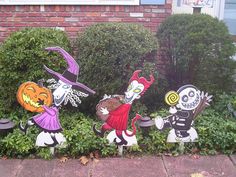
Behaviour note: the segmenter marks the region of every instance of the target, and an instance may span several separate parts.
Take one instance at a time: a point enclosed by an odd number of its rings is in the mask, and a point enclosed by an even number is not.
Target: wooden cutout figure
[[[106,131],[111,131],[107,137],[110,143],[114,142],[117,146],[130,146],[138,143],[135,136],[136,132],[135,122],[142,117],[138,114],[136,114],[135,118],[132,119],[132,126],[133,130],[132,132],[127,130],[129,114],[133,101],[140,98],[150,86],[154,81],[153,75],[150,75],[150,81],[146,80],[146,78],[137,76],[142,71],[137,69],[133,74],[129,82],[128,90],[125,92],[125,96],[116,95],[110,96],[105,95],[103,99],[98,104],[96,108],[98,117],[105,122],[104,123],[99,131],[96,129],[96,125],[93,126],[93,129],[96,135],[103,137]]]
[[[159,117],[155,118],[155,125],[159,130],[163,130],[167,128],[171,128],[167,138],[167,142],[193,142],[197,140],[198,136],[196,130],[192,127],[194,120],[209,104],[212,100],[212,96],[208,96],[208,93],[205,94],[204,92],[199,90],[194,86],[189,84],[190,85],[185,85],[179,88],[177,92],[171,91],[166,94],[165,101],[171,106],[169,109],[170,115],[164,118]]]
[[[83,84],[76,81],[79,73],[79,66],[76,62],[73,57],[69,55],[66,51],[59,47],[49,47],[45,50],[52,51],[56,51],[60,53],[64,58],[67,63],[68,67],[63,74],[58,73],[50,69],[45,66],[44,67],[48,73],[52,75],[56,80],[52,79],[48,82],[52,84],[49,88],[54,89],[53,94],[53,101],[54,101],[52,106],[46,105],[44,99],[38,97],[36,103],[42,110],[41,113],[34,116],[28,120],[25,126],[20,123],[19,127],[26,135],[27,128],[32,125],[37,125],[42,131],[38,136],[36,142],[36,146],[45,146],[54,147],[59,144],[60,145],[65,144],[66,140],[64,136],[61,132],[62,132],[62,128],[59,119],[59,109],[64,101],[64,105],[70,102],[73,106],[78,107],[77,103],[81,103],[80,97],[86,97],[89,95],[83,92],[94,94],[95,92]],[[81,89],[83,91],[77,91]]]

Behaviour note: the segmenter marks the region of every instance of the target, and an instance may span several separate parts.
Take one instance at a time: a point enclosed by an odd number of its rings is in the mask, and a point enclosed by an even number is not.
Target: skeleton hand
[[[208,93],[204,93],[203,90],[200,95],[201,99],[204,99],[206,105],[211,105],[209,104],[212,100],[213,95],[212,97],[212,95],[208,95]]]
[[[105,94],[102,100],[104,100],[112,97],[110,96],[112,95],[109,95]]]
[[[105,115],[109,114],[109,112],[106,107],[105,108],[101,108],[101,110],[99,111],[101,111],[103,115]]]
[[[175,107],[171,107],[170,106],[169,111],[171,114],[174,114],[178,111],[177,110]]]

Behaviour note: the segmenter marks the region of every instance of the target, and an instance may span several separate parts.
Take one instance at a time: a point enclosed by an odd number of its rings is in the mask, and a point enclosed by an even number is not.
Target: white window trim
[[[0,0],[0,5],[139,5],[139,0]]]
[[[224,18],[224,14],[225,4],[225,0],[219,0],[217,1],[216,2],[215,15],[219,20],[223,20]]]

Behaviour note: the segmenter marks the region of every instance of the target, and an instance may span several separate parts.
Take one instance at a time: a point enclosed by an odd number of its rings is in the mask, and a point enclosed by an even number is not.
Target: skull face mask
[[[135,80],[133,81],[132,81],[128,87],[127,91],[125,93],[125,102],[128,103],[132,103],[135,99],[139,99],[141,97],[140,95],[144,89],[144,85],[140,83],[139,83]]]
[[[178,103],[177,107],[181,108],[183,110],[192,110],[196,109],[198,105],[199,105],[201,100],[200,96],[200,92],[195,86],[191,85],[185,85],[185,86],[178,88],[180,89],[176,92],[178,93],[180,98]]]

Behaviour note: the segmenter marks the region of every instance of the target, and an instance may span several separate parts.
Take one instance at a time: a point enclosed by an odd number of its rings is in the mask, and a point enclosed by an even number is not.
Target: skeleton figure
[[[163,130],[167,128],[172,128],[169,133],[167,140],[167,142],[180,142],[178,141],[187,142],[191,142],[195,141],[198,137],[196,130],[192,127],[194,120],[199,114],[201,112],[208,106],[209,106],[209,102],[212,101],[212,96],[208,96],[207,92],[206,94],[205,94],[192,85],[185,85],[181,87],[180,87],[176,93],[179,97],[179,101],[178,99],[177,105],[173,106],[170,107],[169,111],[171,115],[164,118],[159,117],[155,118],[155,123],[156,127],[160,130]]]
[[[36,142],[36,146],[48,146],[53,147],[66,141],[64,137],[61,133],[62,129],[59,119],[59,108],[64,101],[64,105],[68,103],[68,100],[73,106],[78,107],[77,103],[81,103],[80,97],[86,97],[89,95],[76,89],[84,90],[85,92],[94,94],[95,92],[83,84],[78,82],[77,81],[77,77],[79,73],[79,67],[75,60],[69,55],[66,51],[59,47],[50,47],[45,49],[47,50],[59,52],[64,58],[68,65],[67,71],[66,69],[63,74],[58,73],[44,66],[47,72],[53,76],[56,80],[52,79],[48,81],[51,85],[50,88],[55,89],[53,92],[54,105],[50,107],[43,105],[43,103],[40,99],[38,103],[43,107],[44,111],[40,114],[34,116],[27,121],[25,128],[21,122],[19,127],[22,131],[26,133],[28,127],[32,125],[36,125],[43,130],[38,136]]]
[[[108,110],[108,108],[107,107],[103,107],[97,106],[98,112],[99,110],[102,114],[102,115],[106,116],[105,122],[102,126],[100,131],[96,129],[95,125],[94,124],[93,129],[96,135],[103,137],[105,132],[108,130],[115,130],[115,133],[111,133],[116,136],[109,135],[111,136],[108,136],[109,142],[113,139],[116,144],[119,145],[126,145],[129,143],[128,142],[124,137],[125,134],[128,138],[134,135],[133,132],[130,136],[127,132],[127,128],[129,112],[131,108],[131,106],[134,100],[139,99],[150,86],[154,81],[154,78],[151,74],[150,79],[152,80],[148,81],[143,77],[139,77],[138,75],[141,71],[142,70],[138,70],[133,73],[133,74],[129,82],[129,85],[126,92],[125,91],[125,96],[123,100],[122,101],[124,102],[114,109]],[[140,115],[136,115],[136,116],[133,120],[133,129],[135,128],[134,124],[136,120],[140,118],[141,117]],[[103,99],[108,100],[112,97],[107,97],[107,96]]]

